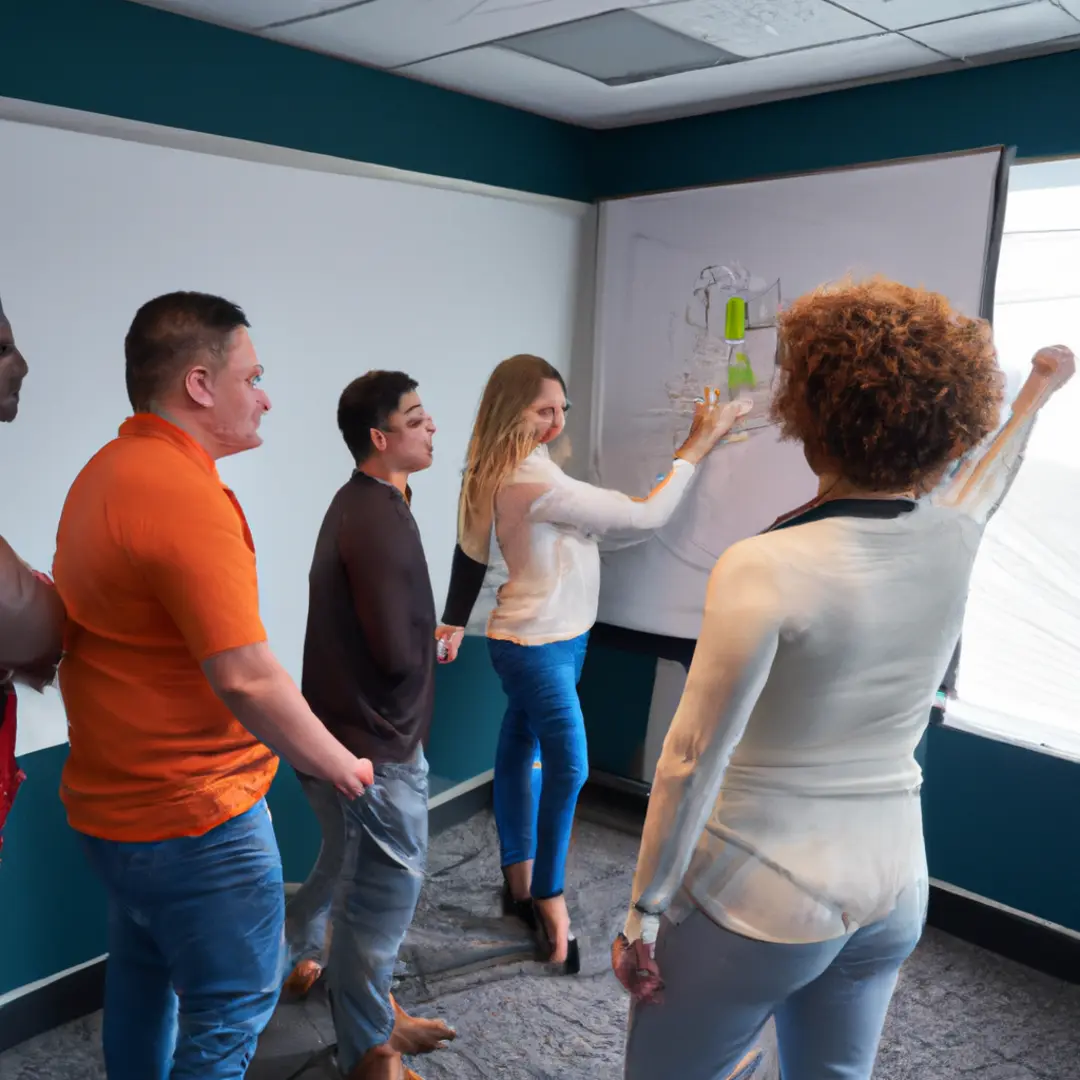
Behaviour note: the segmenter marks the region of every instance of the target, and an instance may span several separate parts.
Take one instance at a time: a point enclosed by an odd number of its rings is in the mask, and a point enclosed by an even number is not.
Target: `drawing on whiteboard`
[[[684,310],[669,314],[671,365],[677,373],[664,384],[670,407],[671,435],[676,440],[684,436],[697,399],[702,398],[707,387],[718,391],[722,402],[744,397],[752,402],[752,408],[733,428],[734,435],[770,426],[769,408],[775,376],[776,324],[781,299],[779,278],[771,283],[751,274],[738,261],[728,265],[708,265],[700,271]]]

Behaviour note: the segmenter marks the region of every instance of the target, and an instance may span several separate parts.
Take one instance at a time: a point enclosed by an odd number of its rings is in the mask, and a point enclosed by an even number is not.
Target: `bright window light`
[[[1080,760],[1080,376],[1052,399],[1039,416],[1022,466],[1004,502],[987,527],[973,573],[963,630],[955,700],[947,703],[947,723]],[[1000,360],[1009,375],[1010,396],[1017,392],[1030,367],[1030,358],[1041,345],[1064,343],[1080,354],[1080,162],[1073,161],[1013,166],[997,285],[994,325]]]

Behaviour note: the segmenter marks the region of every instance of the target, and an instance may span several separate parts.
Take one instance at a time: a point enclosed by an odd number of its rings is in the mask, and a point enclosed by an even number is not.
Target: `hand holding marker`
[[[695,404],[703,404],[707,407],[720,407],[720,390],[714,387],[706,386],[704,390],[705,398],[695,398]],[[750,399],[738,398],[734,398],[728,403],[736,414],[735,421],[746,415],[753,409],[753,403]],[[729,434],[719,440],[720,445],[749,440],[749,432],[743,431]]]

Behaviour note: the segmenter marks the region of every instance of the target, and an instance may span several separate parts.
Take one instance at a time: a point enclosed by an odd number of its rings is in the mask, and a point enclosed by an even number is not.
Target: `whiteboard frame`
[[[999,155],[994,191],[989,212],[980,299],[980,317],[992,321],[995,285],[1004,229],[1009,172],[1016,156],[1016,147],[1003,144],[990,144],[985,146],[961,150],[849,164],[842,166],[768,174],[725,182],[667,188],[597,200],[598,209],[593,341],[589,481],[603,487],[600,465],[602,442],[602,403],[604,399],[605,364],[600,361],[605,354],[604,323],[600,310],[600,301],[606,290],[605,275],[609,273],[606,254],[609,237],[609,216],[604,210],[611,204],[669,194],[734,187],[785,179],[795,179],[912,164],[921,164],[994,153]],[[618,638],[640,632],[607,624],[600,624],[608,631],[615,631]],[[659,635],[673,644],[685,644],[691,640]],[[958,644],[957,655],[950,667],[950,673],[954,678],[959,652]]]

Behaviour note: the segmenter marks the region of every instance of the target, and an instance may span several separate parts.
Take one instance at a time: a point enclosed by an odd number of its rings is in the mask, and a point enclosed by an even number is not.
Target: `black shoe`
[[[518,900],[513,897],[508,882],[504,881],[502,895],[502,915],[517,918],[532,932],[537,931],[537,917],[531,899]]]
[[[578,941],[571,930],[568,940],[568,947],[566,960],[560,965],[562,975],[578,975],[581,969],[580,950]],[[534,909],[533,916],[536,927],[537,941],[544,954],[545,959],[550,956],[553,948],[542,919]]]

